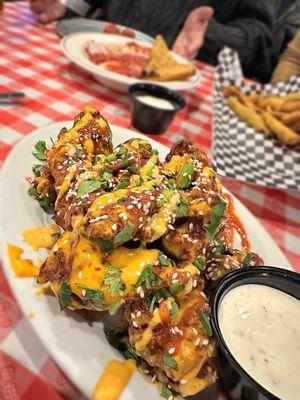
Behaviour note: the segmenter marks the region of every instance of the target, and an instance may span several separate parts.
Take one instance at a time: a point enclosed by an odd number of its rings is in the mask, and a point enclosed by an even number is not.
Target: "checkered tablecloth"
[[[13,91],[22,91],[26,93],[26,99],[19,105],[0,105],[0,165],[17,141],[37,128],[53,122],[72,119],[85,102],[91,103],[100,110],[111,123],[131,128],[130,121],[130,105],[128,96],[107,89],[70,63],[60,50],[58,37],[55,32],[54,24],[43,26],[39,24],[29,10],[26,2],[5,3],[4,17],[0,17],[0,92]],[[43,400],[53,400],[65,398],[80,399],[80,394],[62,373],[53,361],[32,330],[28,321],[23,315],[10,290],[3,273],[0,267],[0,400],[39,400],[43,395]],[[296,270],[300,271],[300,195],[295,193],[260,187],[223,178],[223,184],[242,201],[261,222],[275,240]],[[188,138],[201,145],[204,150],[209,151],[211,144],[211,128],[213,67],[198,63],[202,73],[202,81],[199,87],[185,93],[187,107],[178,116],[164,135],[152,137],[167,146],[182,138]]]

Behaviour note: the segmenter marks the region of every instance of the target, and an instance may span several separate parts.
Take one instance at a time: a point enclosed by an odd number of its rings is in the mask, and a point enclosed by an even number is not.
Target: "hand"
[[[183,26],[177,37],[173,47],[174,52],[190,60],[195,58],[204,41],[204,38],[209,21],[213,14],[213,9],[210,7],[198,7],[191,12],[187,17]]]
[[[33,12],[38,15],[38,17],[39,21],[43,23],[47,23],[51,21],[56,20],[64,16],[64,15],[66,11],[66,6],[61,3],[60,0],[30,0],[30,7],[32,11]]]

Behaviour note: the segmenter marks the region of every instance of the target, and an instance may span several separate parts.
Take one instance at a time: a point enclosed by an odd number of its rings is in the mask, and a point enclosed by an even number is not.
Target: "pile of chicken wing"
[[[44,164],[34,169],[35,176],[31,181],[30,191],[46,211],[55,212],[55,221],[61,228],[61,234],[39,272],[38,283],[49,283],[62,309],[86,309],[122,313],[123,330],[108,333],[108,339],[128,358],[134,358],[142,371],[162,383],[162,396],[169,398],[173,391],[184,396],[193,395],[215,381],[216,375],[214,364],[215,349],[209,317],[209,297],[217,280],[234,269],[260,263],[260,258],[253,253],[234,249],[232,244],[225,241],[228,218],[228,202],[222,194],[222,187],[210,165],[206,155],[188,141],[182,141],[174,145],[164,161],[160,161],[158,153],[146,140],[133,138],[113,148],[112,134],[107,122],[97,110],[87,105],[75,119],[73,127],[69,130],[63,128],[50,149],[44,149]]]

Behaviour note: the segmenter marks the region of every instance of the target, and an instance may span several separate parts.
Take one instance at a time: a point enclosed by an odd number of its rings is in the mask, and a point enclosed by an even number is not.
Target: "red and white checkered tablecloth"
[[[0,17],[0,92],[13,91],[22,91],[26,93],[26,99],[19,105],[0,105],[0,165],[17,141],[37,128],[53,122],[72,119],[84,103],[90,103],[99,109],[111,123],[131,128],[129,99],[126,95],[111,91],[95,81],[90,76],[73,65],[69,61],[62,53],[59,46],[60,39],[55,32],[54,23],[44,26],[36,22],[36,18],[31,14],[26,2],[5,3],[4,16]],[[42,394],[44,400],[68,398],[79,399],[81,395],[62,373],[50,357],[19,308],[0,267],[0,400],[39,400]],[[300,271],[300,195],[251,185],[223,178],[223,184],[242,201],[261,222],[275,240],[296,270]],[[213,68],[202,63],[198,63],[203,79],[198,88],[185,93],[187,108],[180,113],[164,135],[152,137],[167,146],[184,137],[191,139],[208,151],[211,144],[211,129]]]

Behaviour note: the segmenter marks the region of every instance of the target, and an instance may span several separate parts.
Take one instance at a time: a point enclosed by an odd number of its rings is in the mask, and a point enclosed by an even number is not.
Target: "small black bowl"
[[[240,365],[232,355],[222,335],[218,319],[218,312],[220,303],[226,294],[232,289],[238,286],[246,284],[261,284],[275,288],[292,296],[300,300],[300,274],[283,269],[273,267],[263,266],[261,267],[250,267],[237,270],[229,274],[222,279],[218,285],[211,299],[210,305],[211,307],[211,321],[214,334],[218,347],[218,355],[217,359],[220,382],[221,389],[233,400],[248,400],[252,399],[259,400],[281,400],[272,394],[252,378]]]
[[[130,86],[129,88],[129,92],[133,100],[131,119],[132,125],[141,132],[151,134],[163,134],[173,119],[176,113],[185,106],[185,100],[180,94],[176,92],[159,85],[150,83],[138,83]],[[136,97],[142,95],[149,95],[168,100],[173,104],[174,108],[171,110],[161,108],[144,103]]]

